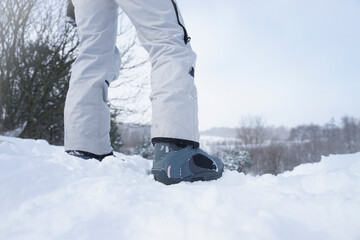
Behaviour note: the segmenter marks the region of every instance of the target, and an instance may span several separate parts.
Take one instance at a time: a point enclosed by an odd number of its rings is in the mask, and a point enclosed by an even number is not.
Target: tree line
[[[252,162],[251,168],[247,168],[247,171],[256,174],[278,174],[288,170],[292,170],[296,166],[305,163],[317,162],[321,160],[321,156],[327,156],[331,154],[344,154],[360,152],[360,120],[353,117],[344,116],[338,124],[333,119],[323,125],[310,124],[294,127],[288,130],[288,138],[281,137],[274,132],[269,131],[269,128],[265,126],[265,122],[259,117],[254,117],[244,122],[237,130],[237,136],[240,141],[234,148],[239,152],[244,151],[248,153],[245,157],[250,158]],[[241,166],[240,157],[237,165]]]

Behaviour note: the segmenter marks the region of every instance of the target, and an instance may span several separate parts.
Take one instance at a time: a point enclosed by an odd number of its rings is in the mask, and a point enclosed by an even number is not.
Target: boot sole
[[[156,169],[152,168],[151,172],[154,176],[155,180],[162,183],[166,185],[170,185],[179,183],[183,181],[187,182],[206,181],[216,180],[222,176],[222,171],[221,173],[213,172],[206,172],[195,174],[187,178],[181,179],[176,179],[168,178],[168,177],[166,173],[163,169]]]

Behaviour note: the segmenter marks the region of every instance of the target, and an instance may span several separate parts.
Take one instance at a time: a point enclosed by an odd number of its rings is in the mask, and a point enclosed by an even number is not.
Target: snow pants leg
[[[186,31],[183,20],[174,0],[116,0],[129,17],[136,28],[140,42],[148,52],[152,66],[151,79],[151,84],[152,90],[150,98],[152,103],[152,138],[172,138],[188,140],[196,142],[199,142],[198,121],[197,92],[194,82],[193,74],[196,56],[186,38]]]
[[[152,65],[151,77],[152,127],[152,138],[171,138],[187,140],[195,142],[199,142],[197,93],[194,81],[194,71],[196,56],[188,42],[186,30],[175,0],[73,0],[80,39],[80,51],[79,56],[73,67],[73,71],[65,109],[65,150],[79,150],[91,152],[97,154],[105,154],[111,151],[109,140],[109,113],[106,105],[107,85],[105,81],[110,82],[116,78],[119,60],[118,52],[115,46],[117,13],[115,5],[119,5],[129,17],[136,29],[141,43],[147,51]]]
[[[118,17],[118,5],[112,0],[73,0],[75,11],[78,35],[80,41],[79,50],[79,54],[72,67],[72,74],[67,95],[64,114],[65,120],[65,150],[77,150],[84,151],[100,155],[107,154],[112,151],[109,134],[110,128],[110,115],[107,103],[107,98],[108,84],[117,78],[119,73],[120,55],[116,47],[116,41]]]

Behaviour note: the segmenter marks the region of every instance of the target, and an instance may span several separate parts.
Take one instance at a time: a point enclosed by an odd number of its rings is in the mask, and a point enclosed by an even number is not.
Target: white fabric
[[[184,44],[184,31],[178,22],[174,7],[171,0],[73,0],[80,42],[79,55],[73,66],[71,79],[65,107],[65,149],[86,151],[98,154],[106,154],[111,152],[109,133],[110,127],[110,114],[106,103],[108,87],[105,81],[111,82],[118,77],[120,62],[120,56],[116,47],[117,11],[119,5],[129,17],[136,28],[140,42],[148,52],[152,64],[151,81],[152,90],[150,98],[152,102],[152,138],[161,137],[182,139],[199,142],[197,98],[197,93],[193,78],[189,73],[190,69],[195,66],[196,55],[192,50],[190,44]],[[183,19],[179,16],[182,24],[184,24]]]

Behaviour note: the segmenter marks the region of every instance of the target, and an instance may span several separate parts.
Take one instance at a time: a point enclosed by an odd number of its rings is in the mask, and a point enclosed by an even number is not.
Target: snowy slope
[[[101,164],[94,160],[84,161],[65,154],[62,147],[49,146],[45,141],[25,140],[0,136],[0,240],[21,239],[146,239],[293,239],[360,239],[360,154],[343,155],[324,157],[320,163],[302,165],[279,176],[266,175],[258,177],[248,176],[234,172],[226,171],[221,179],[211,182],[183,183],[171,186],[166,186],[156,182],[147,173],[151,166],[151,162],[136,156],[127,156],[119,154],[117,158],[108,156]]]

